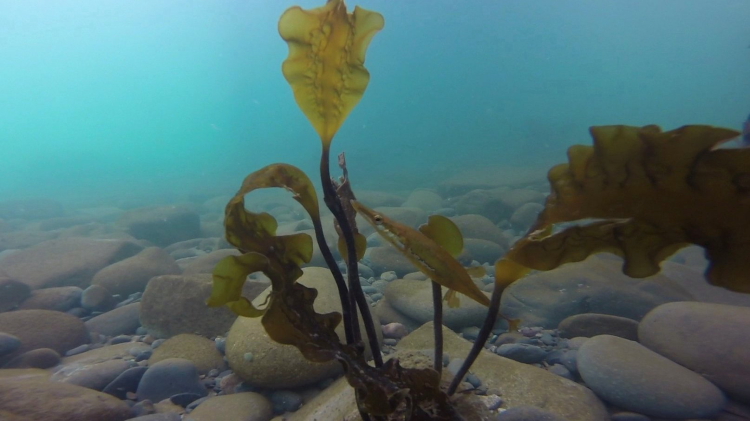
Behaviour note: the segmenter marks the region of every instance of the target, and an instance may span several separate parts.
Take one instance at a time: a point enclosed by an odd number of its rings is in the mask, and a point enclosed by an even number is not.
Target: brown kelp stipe
[[[443,320],[442,313],[443,310],[442,305],[442,294],[441,285],[435,281],[431,281],[432,291],[432,295],[434,315],[433,319],[435,348],[434,353],[434,369],[440,374],[442,373],[443,361],[443,343],[442,320]]]
[[[358,264],[354,230],[345,212],[330,175],[330,148],[324,144],[321,157],[320,172],[322,187],[324,194],[324,201],[338,223],[346,245],[346,250],[347,270],[350,306],[351,310],[351,320],[354,330],[356,342],[361,340],[361,335],[357,336],[358,330],[358,319],[356,309],[359,308],[376,367],[381,367],[383,362],[373,320],[365,297],[359,282]],[[334,260],[333,265],[329,264],[330,270],[339,270]]]

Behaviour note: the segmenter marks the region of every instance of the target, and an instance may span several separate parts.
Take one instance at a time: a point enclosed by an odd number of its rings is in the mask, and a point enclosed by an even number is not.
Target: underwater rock
[[[493,263],[503,255],[508,249],[501,246],[494,242],[488,240],[472,238],[464,238],[464,249],[461,255],[456,258],[462,262],[475,260],[481,263]]]
[[[94,364],[80,363],[74,363],[63,366],[52,375],[50,379],[51,381],[77,385],[98,391],[102,391],[106,386],[131,367],[130,363],[124,360],[112,360]]]
[[[173,275],[166,275],[153,278],[149,283],[142,297],[140,313],[140,320],[143,327],[147,329],[150,334],[158,338],[168,338],[181,333],[194,333],[208,338],[225,335],[234,322],[237,316],[225,307],[212,308],[207,306],[206,302],[210,296],[213,282],[211,274],[202,274],[189,276]],[[259,281],[248,281],[245,285],[244,294],[248,299],[252,299],[267,287],[270,283]]]
[[[512,225],[522,231],[527,231],[532,224],[536,221],[538,214],[545,208],[542,204],[533,202],[535,203],[526,203],[518,207],[512,214],[509,219]]]
[[[81,297],[81,307],[91,311],[106,311],[114,307],[116,303],[112,295],[112,293],[105,288],[99,285],[92,285],[83,290]]]
[[[15,308],[31,295],[31,290],[28,285],[16,280],[10,278],[0,273],[0,313],[10,310]]]
[[[184,421],[216,421],[219,413],[222,421],[269,421],[273,416],[273,412],[271,402],[261,394],[252,392],[244,392],[228,395],[211,397],[199,405],[191,412],[185,416]]]
[[[129,234],[138,239],[143,239],[149,241],[158,246],[167,246],[174,243],[195,238],[201,237],[199,214],[184,206],[161,206],[136,209],[129,211],[122,215],[118,222],[119,226],[123,227]]]
[[[236,249],[219,249],[221,250],[216,250],[204,255],[196,257],[193,259],[184,267],[183,272],[184,275],[192,275],[202,273],[212,274],[214,268],[219,261],[225,257],[230,256],[238,256],[242,254]]]
[[[63,238],[44,242],[29,248],[9,255],[0,260],[0,269],[10,277],[26,284],[33,289],[61,286],[77,286],[83,288],[88,287],[95,273],[113,263],[134,255],[140,251],[142,247],[130,241],[116,240],[100,240],[84,238]]]
[[[21,354],[12,359],[2,366],[2,369],[25,369],[29,368],[48,369],[57,366],[61,360],[60,354],[54,350],[49,348],[37,348]]]
[[[577,361],[578,370],[586,385],[602,398],[623,409],[658,418],[697,419],[708,419],[723,409],[726,403],[724,395],[716,386],[696,373],[652,351],[636,342],[610,335],[601,335],[590,339],[578,350]]]
[[[401,205],[404,201],[404,197],[395,194],[382,191],[364,190],[357,189],[356,194],[357,200],[371,208],[382,207],[396,207]]]
[[[582,262],[566,264],[552,271],[534,273],[519,280],[507,287],[503,294],[501,302],[501,313],[508,317],[521,319],[521,326],[541,326],[549,329],[557,327],[562,320],[572,315],[592,312],[620,316],[639,321],[648,311],[661,304],[674,301],[692,301],[693,297],[675,281],[661,274],[641,279],[633,279],[621,273],[622,259],[609,255],[592,256]]]
[[[542,407],[559,417],[568,421],[601,421],[609,418],[603,404],[590,390],[583,386],[536,367],[516,362],[496,355],[483,349],[470,371],[478,374],[483,384],[489,389],[497,389],[504,402],[503,407],[510,408],[521,406],[531,406]],[[433,326],[431,321],[401,340],[397,346],[397,350],[417,350],[434,348]],[[461,357],[467,355],[472,345],[447,328],[443,328],[445,352],[452,356]]]
[[[57,238],[60,234],[56,232],[30,231],[23,230],[21,231],[16,231],[0,233],[0,251],[13,250],[11,251],[25,249],[44,242]]]
[[[140,325],[140,302],[135,302],[114,309],[94,317],[86,321],[85,324],[89,331],[98,333],[107,336],[112,336],[133,334]]]
[[[148,361],[150,365],[163,360],[171,358],[180,358],[188,360],[194,363],[198,370],[199,374],[206,374],[213,369],[224,369],[224,364],[223,357],[216,347],[215,342],[204,337],[192,334],[179,334],[163,342],[159,347],[155,349]]]
[[[450,201],[455,209],[456,213],[460,215],[466,215],[473,214],[480,215],[489,219],[493,222],[498,222],[510,215],[511,210],[506,208],[500,199],[487,190],[473,190],[463,195],[456,198],[451,198]]]
[[[52,199],[41,198],[37,199],[31,199],[4,201],[0,202],[0,218],[7,219],[24,219],[28,220],[35,219],[45,219],[63,216],[63,207],[61,203]]]
[[[92,285],[102,285],[114,295],[119,295],[126,297],[131,294],[144,291],[149,280],[155,276],[164,275],[180,274],[181,270],[170,255],[163,249],[156,247],[145,248],[134,256],[121,260],[102,269],[95,274],[92,280]]]
[[[439,185],[439,192],[445,197],[458,196],[472,190],[479,189],[489,189],[501,187],[518,187],[539,186],[546,187],[547,181],[546,176],[549,168],[520,167],[502,166],[501,167],[479,168],[472,168],[451,177],[443,181]]]
[[[750,338],[747,334],[750,330],[750,308],[709,303],[687,302],[667,303],[655,308],[644,317],[639,326],[638,335],[643,345],[679,364],[699,373],[737,400],[746,403],[750,403]]]
[[[375,273],[380,273],[388,271],[394,271],[398,276],[402,276],[415,270],[414,265],[400,252],[390,245],[386,245],[378,247],[371,247],[367,249],[366,256],[370,261],[370,266]]]
[[[19,338],[13,335],[4,332],[0,332],[0,357],[7,355],[13,352],[19,348],[21,344],[21,342]]]
[[[49,310],[65,312],[75,307],[79,307],[83,290],[78,287],[68,286],[70,287],[57,287],[45,288],[32,291],[31,296],[24,301],[18,308],[24,310],[36,309]]]
[[[481,215],[471,214],[467,215],[462,215],[450,218],[456,225],[466,240],[470,238],[488,240],[500,246],[503,250],[507,250],[509,246],[507,239],[503,234],[501,229],[496,226],[491,220]]]
[[[227,336],[226,345],[226,356],[231,368],[250,385],[276,389],[301,387],[341,373],[341,366],[336,360],[325,363],[314,363],[305,359],[296,347],[289,345],[283,345],[271,340],[262,325],[260,318],[238,317]],[[318,295],[314,303],[314,308],[317,313],[342,312],[335,283],[329,269],[310,267],[303,269],[304,273],[297,281],[303,285],[317,289]],[[373,314],[375,328],[378,334],[378,340],[382,345],[382,335],[379,319]],[[253,304],[259,307],[270,291],[269,287],[264,293],[255,298]],[[340,339],[344,341],[343,322],[336,327],[336,332]],[[250,352],[254,357],[249,362],[244,356]],[[364,327],[360,317],[360,327],[364,333]],[[366,342],[366,355],[369,355],[369,347]]]
[[[83,420],[90,421],[124,421],[131,418],[131,411],[129,406],[124,402],[112,396],[86,388],[70,384],[29,380],[0,379],[0,410],[32,420],[57,421]]]
[[[0,313],[0,332],[11,334],[19,338],[22,344],[16,351],[0,359],[0,366],[14,357],[28,351],[39,348],[50,348],[61,354],[80,345],[90,343],[89,333],[82,321],[76,317],[61,312],[45,310],[20,310],[11,312]]]
[[[537,190],[525,189],[497,189],[492,192],[499,197],[504,206],[510,210],[513,214],[523,206],[530,204],[541,204],[545,202],[546,195]]]
[[[433,213],[437,210],[443,207],[442,204],[443,200],[440,195],[430,190],[420,189],[413,191],[402,205],[402,207],[409,208],[419,208],[429,213]]]
[[[168,398],[173,395],[181,393],[194,393],[202,396],[206,396],[208,392],[200,381],[196,366],[191,362],[187,360],[178,358],[173,358],[160,361],[150,366],[141,379],[136,392],[138,401],[142,401],[147,399],[153,402],[158,402]]]
[[[589,338],[594,336],[606,334],[620,337],[625,339],[638,341],[638,322],[632,319],[605,314],[593,313],[585,313],[567,317],[558,324],[559,336],[565,338],[584,337]]]
[[[135,393],[138,385],[143,375],[148,368],[149,367],[137,366],[128,369],[119,374],[117,377],[104,387],[103,392],[121,399],[126,399],[128,392]]]
[[[406,322],[398,320],[382,320],[387,323],[400,322],[408,327],[414,328],[433,320],[434,312],[431,282],[399,279],[389,283],[385,290],[384,299],[391,308],[402,315]],[[464,295],[458,294],[460,306],[456,308],[451,308],[446,305],[443,306],[443,324],[453,330],[457,332],[464,328],[472,326],[481,326],[487,313],[487,308]],[[444,294],[448,289],[442,288]],[[382,314],[376,310],[379,315]]]
[[[506,410],[500,413],[493,421],[567,421],[564,419],[555,414],[540,408],[532,406],[518,406]]]

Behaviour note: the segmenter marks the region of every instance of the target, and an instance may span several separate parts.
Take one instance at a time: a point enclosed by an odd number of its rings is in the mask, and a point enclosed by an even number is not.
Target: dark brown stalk
[[[357,259],[354,234],[344,212],[330,176],[329,148],[324,145],[322,153],[320,167],[322,188],[324,193],[324,201],[339,224],[347,247],[347,273],[349,282],[348,287],[355,300],[361,314],[374,362],[376,367],[381,367],[383,362],[373,320],[370,311],[369,307],[359,282]],[[352,307],[352,323],[358,327],[357,312]],[[330,270],[338,269],[334,262]]]
[[[492,330],[496,321],[500,305],[500,299],[502,295],[502,288],[496,286],[493,290],[487,315],[476,339],[469,353],[466,357],[462,365],[451,382],[447,391],[448,396],[453,395],[469,369],[480,353]]]
[[[313,223],[317,241],[322,254],[335,280],[342,305],[342,310],[346,343],[351,344],[359,341],[359,325],[353,322],[352,311],[352,306],[348,298],[349,294],[347,286],[342,274],[338,267],[336,262],[326,242],[320,220],[313,219]]]
[[[441,373],[443,365],[443,351],[442,312],[442,294],[441,285],[435,281],[431,281],[432,285],[432,293],[434,312],[434,337],[435,341],[434,364],[434,368],[440,375]]]

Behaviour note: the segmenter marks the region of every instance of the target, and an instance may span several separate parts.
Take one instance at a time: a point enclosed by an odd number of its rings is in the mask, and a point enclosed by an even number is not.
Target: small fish
[[[357,212],[374,227],[379,234],[396,248],[422,272],[434,281],[451,290],[445,297],[451,307],[458,304],[455,292],[464,294],[483,305],[489,306],[489,300],[474,283],[464,267],[452,256],[450,252],[424,233],[397,222],[355,201],[350,202]],[[435,237],[439,237],[438,233],[433,233]]]

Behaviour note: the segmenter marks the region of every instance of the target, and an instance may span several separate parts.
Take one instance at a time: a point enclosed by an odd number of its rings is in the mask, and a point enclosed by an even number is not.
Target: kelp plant
[[[333,215],[339,237],[338,248],[347,265],[347,283],[324,239],[316,193],[309,178],[299,168],[286,164],[269,165],[249,175],[225,209],[226,239],[243,254],[225,258],[215,267],[213,290],[208,302],[210,306],[226,305],[237,314],[248,317],[262,317],[261,322],[272,341],[295,346],[311,362],[326,362],[336,359],[343,365],[346,378],[354,389],[359,412],[364,420],[396,417],[408,420],[454,420],[462,419],[440,387],[441,354],[436,355],[435,369],[402,368],[396,358],[383,362],[368,305],[359,283],[357,261],[364,256],[366,240],[357,230],[355,222],[356,211],[360,212],[395,244],[405,245],[400,250],[435,281],[435,306],[441,306],[440,284],[454,290],[445,295],[451,306],[456,304],[455,291],[463,293],[485,305],[489,303],[454,257],[462,248],[460,234],[454,224],[445,218],[435,217],[420,232],[385,219],[357,202],[350,187],[343,154],[338,159],[344,175],[338,182],[330,177],[330,147],[335,134],[363,95],[369,81],[369,74],[364,65],[366,50],[375,34],[385,25],[381,14],[357,7],[349,14],[343,0],[329,0],[325,6],[309,10],[293,7],[284,12],[279,22],[279,33],[289,46],[289,55],[283,64],[283,74],[292,87],[296,101],[317,132],[322,142],[320,174],[325,203]],[[302,274],[301,266],[310,261],[313,249],[312,238],[306,234],[276,235],[277,221],[268,213],[252,213],[245,208],[245,195],[257,189],[272,187],[288,189],[311,217],[320,250],[335,280],[342,306],[342,313],[317,314],[312,308],[317,292],[296,282]],[[262,271],[271,281],[271,291],[266,308],[257,308],[241,294],[247,275]],[[372,367],[365,359],[357,309],[361,315],[374,360]],[[345,343],[341,343],[333,329],[344,319]]]

